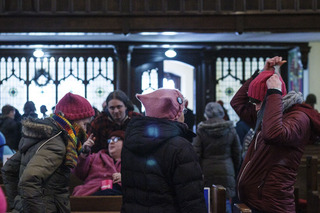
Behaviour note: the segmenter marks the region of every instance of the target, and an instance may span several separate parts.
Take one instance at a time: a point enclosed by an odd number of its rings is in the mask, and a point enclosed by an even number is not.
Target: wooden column
[[[129,52],[129,48],[128,45],[120,45],[116,46],[116,58],[117,58],[115,66],[116,66],[115,73],[115,89],[119,89],[126,93],[128,96],[130,93],[131,83],[130,78],[131,80],[131,74],[129,65],[129,61],[131,57]]]

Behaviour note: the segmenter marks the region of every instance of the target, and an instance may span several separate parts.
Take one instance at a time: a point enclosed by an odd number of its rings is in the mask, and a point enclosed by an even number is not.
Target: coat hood
[[[193,133],[188,129],[186,124],[175,121],[173,121],[166,119],[156,118],[150,117],[144,116],[146,117],[134,117],[130,122],[127,127],[125,136],[124,147],[132,152],[142,154],[149,153],[153,150],[155,150],[164,143],[170,139],[178,136],[183,137],[187,139],[188,134],[189,135]],[[194,132],[193,136],[195,136]]]
[[[23,153],[27,151],[30,147],[42,140],[48,139],[52,137],[62,131],[55,123],[55,122],[52,118],[40,119],[28,118],[22,121],[22,138],[19,145],[19,150]]]
[[[198,124],[198,131],[203,131],[209,135],[211,137],[215,138],[219,138],[229,133],[229,132],[233,126],[233,122],[231,121],[225,121],[224,119],[218,118],[213,118],[202,122]]]

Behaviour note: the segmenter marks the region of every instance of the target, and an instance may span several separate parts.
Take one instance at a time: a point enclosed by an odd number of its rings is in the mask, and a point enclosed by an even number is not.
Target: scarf
[[[303,96],[301,92],[290,91],[287,95],[284,96],[282,100],[283,106],[283,111],[285,111],[291,107],[296,104],[301,104],[303,101]]]
[[[78,156],[82,147],[81,141],[77,139],[79,138],[76,136],[80,133],[81,136],[84,132],[79,130],[83,129],[78,125],[73,125],[65,118],[62,115],[58,114],[52,114],[51,117],[56,121],[58,125],[68,133],[68,139],[66,156],[65,161],[65,165],[70,168],[75,168],[77,164]]]

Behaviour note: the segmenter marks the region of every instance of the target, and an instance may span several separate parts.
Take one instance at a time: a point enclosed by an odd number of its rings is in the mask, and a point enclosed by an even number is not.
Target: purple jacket
[[[294,193],[294,186],[296,179],[297,171],[305,146],[309,140],[311,134],[310,121],[309,117],[304,112],[297,110],[293,106],[283,113],[282,108],[282,98],[280,94],[268,90],[268,94],[261,129],[258,130],[250,145],[239,174],[237,183],[239,199],[251,207],[264,212],[281,213],[290,213],[295,212]],[[240,117],[244,121],[254,128],[257,116],[254,106],[248,102],[247,92],[250,81],[247,81],[240,89],[231,101],[231,105]]]
[[[92,153],[86,158],[79,156],[78,163],[77,167],[73,171],[73,173],[82,180],[84,181],[84,184],[75,187],[72,194],[74,196],[85,196],[90,195],[100,190],[101,184],[102,181],[108,179],[112,179],[112,173],[120,173],[121,169],[121,159],[115,163],[113,159],[107,154],[105,149],[100,151],[97,153]]]

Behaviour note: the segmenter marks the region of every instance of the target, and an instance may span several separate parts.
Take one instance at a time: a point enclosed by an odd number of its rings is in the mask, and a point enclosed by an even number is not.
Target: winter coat
[[[90,195],[100,190],[102,181],[108,179],[113,179],[112,174],[116,173],[120,173],[121,165],[121,159],[115,163],[112,157],[107,154],[107,150],[101,150],[97,153],[91,153],[88,157],[84,158],[80,155],[78,161],[78,165],[73,171],[74,174],[82,180],[84,181],[84,184],[75,187],[72,195],[77,196],[85,196]]]
[[[280,92],[274,89],[269,89],[267,93],[265,109],[261,127],[256,133],[250,145],[241,168],[237,181],[238,187],[238,195],[240,200],[249,206],[264,212],[281,213],[289,213],[295,212],[294,191],[294,186],[296,179],[297,171],[306,144],[311,136],[310,119],[304,112],[297,110],[289,106],[287,110],[283,111],[285,104],[282,103],[283,100]],[[250,79],[239,90],[231,101],[231,105],[240,117],[243,120],[253,128],[254,128],[257,118],[257,113],[254,105],[250,104],[247,94],[248,89],[251,79]]]
[[[110,116],[105,112],[103,112],[91,122],[91,124],[88,130],[88,135],[93,134],[95,138],[95,144],[92,146],[91,151],[96,154],[99,150],[103,149],[107,149],[108,145],[107,141],[110,137],[110,133],[114,131],[121,130],[125,131],[126,127],[133,117],[137,116],[141,116],[140,114],[132,111],[129,111],[123,123],[120,125],[114,122]]]
[[[67,141],[66,135],[67,133],[60,129],[52,118],[43,119],[26,119],[23,123],[23,129],[22,127],[23,136],[21,140],[19,150],[14,156],[9,159],[2,169],[3,178],[10,206],[14,208],[13,212],[28,212],[32,213],[49,212],[70,212],[69,193],[69,183],[70,169],[64,165]]]
[[[204,176],[204,182],[205,186],[210,187],[214,184],[217,185],[221,185],[225,187],[227,192],[226,197],[231,198],[235,196],[235,175],[240,166],[241,158],[241,148],[238,136],[233,125],[233,121],[226,121],[221,118],[212,118],[212,119],[202,122],[198,125],[197,136],[193,143],[195,150],[199,157],[201,166]]]
[[[14,119],[4,116],[6,117],[0,117],[0,131],[2,132],[6,139],[6,143],[11,149],[18,150],[19,142],[21,138],[21,123],[14,120]]]
[[[135,117],[129,124],[126,131],[126,136],[122,150],[122,166],[121,171],[122,179],[123,199],[122,212],[143,213],[158,213],[162,212],[171,213],[181,212],[186,213],[202,213],[207,212],[204,200],[204,188],[201,169],[196,155],[190,142],[184,137],[189,130],[186,124],[170,120],[148,117]]]

